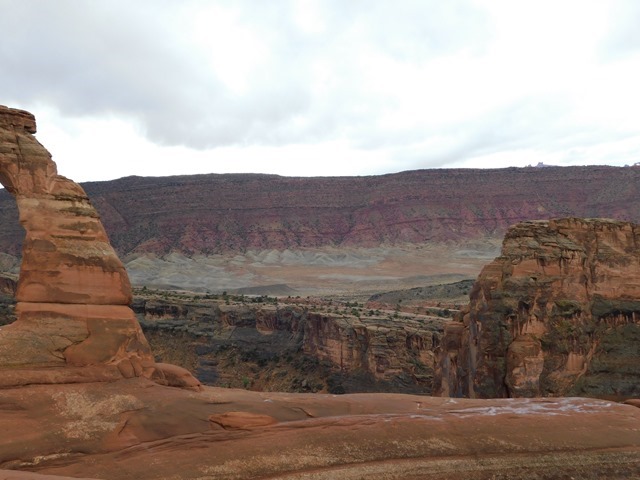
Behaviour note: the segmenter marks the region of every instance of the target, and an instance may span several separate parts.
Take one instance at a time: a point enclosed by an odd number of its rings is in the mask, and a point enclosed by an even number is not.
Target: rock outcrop
[[[463,313],[463,323],[453,322],[446,326],[441,355],[438,387],[443,395],[478,397],[591,396],[616,398],[640,395],[640,365],[637,361],[640,351],[640,227],[632,223],[601,219],[564,218],[556,220],[520,223],[509,230],[504,239],[501,255],[483,269],[470,293],[470,306]]]
[[[0,330],[0,386],[23,384],[111,380],[141,376],[165,378],[156,366],[146,340],[129,305],[131,301],[131,288],[126,271],[110,244],[99,217],[82,188],[71,180],[59,175],[50,154],[33,136],[36,131],[35,117],[27,112],[0,106],[0,181],[15,198],[19,213],[19,220],[26,233],[23,245],[21,270],[16,290],[16,321]]]
[[[114,246],[122,258],[132,252],[164,254],[177,251],[187,255],[269,250],[283,251],[326,246],[372,246],[413,243],[460,242],[475,238],[501,238],[509,226],[524,220],[547,219],[562,216],[605,217],[640,222],[640,198],[636,187],[640,181],[640,167],[587,166],[569,167],[486,169],[431,169],[376,176],[300,178],[250,174],[202,175],[163,177],[129,177],[111,181],[82,184],[100,214]],[[12,200],[0,192],[0,222],[9,226],[0,238],[0,251],[16,255],[22,232],[14,226]]]
[[[0,437],[0,479],[21,477],[1,469],[31,470],[41,474],[110,480],[203,479],[219,480],[240,479],[354,479],[371,478],[406,480],[485,480],[491,478],[518,480],[581,478],[618,480],[636,478],[640,469],[640,408],[606,401],[583,399],[508,399],[474,400],[391,394],[335,395],[264,393],[206,387],[201,393],[160,386],[140,377],[111,383],[55,386],[35,385],[2,392],[0,419],[4,434]]]
[[[408,315],[403,318],[392,319],[392,312],[365,312],[359,316],[341,313],[314,305],[280,303],[232,302],[227,306],[222,298],[152,298],[136,297],[133,308],[156,354],[192,370],[203,383],[213,386],[243,387],[242,377],[249,379],[252,388],[262,390],[297,391],[328,391],[332,393],[387,392],[431,394],[435,363],[435,349],[439,342],[444,319],[422,315]]]

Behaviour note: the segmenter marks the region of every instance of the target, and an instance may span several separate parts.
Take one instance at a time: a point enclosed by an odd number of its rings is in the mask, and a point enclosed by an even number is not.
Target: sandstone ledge
[[[109,383],[48,386],[39,385],[3,390],[0,417],[5,434],[0,438],[0,467],[66,476],[112,479],[206,478],[211,479],[279,478],[361,478],[364,473],[381,479],[534,478],[567,478],[567,474],[582,478],[631,478],[640,471],[640,408],[610,402],[581,398],[470,400],[387,394],[333,395],[262,393],[228,389],[206,388],[202,393],[169,388],[139,378]]]

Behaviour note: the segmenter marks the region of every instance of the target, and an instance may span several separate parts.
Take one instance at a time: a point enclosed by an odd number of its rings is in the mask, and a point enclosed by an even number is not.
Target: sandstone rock
[[[0,469],[31,470],[40,474],[111,480],[175,478],[185,479],[302,479],[307,478],[336,479],[377,478],[443,480],[501,478],[505,479],[634,478],[640,471],[640,433],[636,427],[640,421],[640,408],[605,401],[573,398],[468,400],[391,394],[328,395],[265,393],[207,387],[201,392],[164,387],[142,378],[97,384],[38,385],[3,390],[0,403]]]
[[[153,375],[156,368],[147,342],[129,305],[132,297],[130,283],[125,269],[110,244],[99,217],[82,188],[77,184],[59,175],[49,153],[34,137],[36,126],[34,117],[27,112],[0,106],[0,181],[16,199],[20,222],[26,233],[23,248],[21,270],[15,294],[17,301],[15,322],[0,329],[0,385],[69,381],[101,381],[124,377]]]
[[[197,391],[202,389],[201,383],[187,370],[176,365],[161,363],[154,364],[155,370],[153,378],[158,384],[176,387],[185,388]]]
[[[93,480],[91,479],[81,479],[77,477],[71,477],[52,475],[43,475],[31,472],[16,471],[4,470],[0,470],[0,480]]]
[[[243,430],[268,426],[277,423],[276,419],[268,415],[259,414],[248,412],[228,412],[218,415],[210,415],[209,420],[213,424],[221,427],[226,430],[229,429],[239,429]]]
[[[568,218],[548,221],[525,222],[512,227],[505,236],[501,255],[483,269],[470,293],[470,305],[462,315],[463,322],[447,326],[440,359],[439,390],[443,394],[481,397],[575,395],[626,398],[640,394],[640,368],[636,360],[640,351],[640,227],[632,223],[609,220]]]
[[[185,479],[278,478],[363,478],[427,479],[486,478],[630,478],[640,470],[640,432],[634,426],[640,422],[640,410],[632,406],[585,399],[546,399],[458,400],[405,395],[296,395],[202,388],[182,369],[152,362],[149,348],[127,303],[130,293],[126,275],[78,186],[56,175],[54,163],[32,136],[36,126],[30,114],[1,107],[0,112],[0,179],[16,197],[27,234],[23,268],[18,286],[17,322],[0,329],[0,478],[101,478],[109,480],[175,478]],[[371,344],[376,367],[393,367],[397,358],[387,354],[384,362],[377,361],[380,346],[398,346],[402,338],[417,349],[429,342],[409,329],[404,337],[384,323],[372,326],[377,336]],[[254,327],[257,335],[272,336],[287,323],[263,311]],[[625,317],[633,304],[601,301],[595,306],[601,317],[612,314]],[[331,336],[326,352],[353,351],[360,339],[346,341]],[[525,360],[538,354],[527,342],[511,351],[512,357]],[[321,327],[343,329],[350,335],[369,335],[368,327],[352,324]],[[226,329],[247,328],[245,316],[228,317]],[[573,371],[584,367],[578,353],[566,361]],[[159,385],[150,379],[192,388],[188,390]],[[69,225],[78,225],[79,235],[64,233]],[[536,323],[524,330],[530,336],[541,327]],[[46,212],[48,219],[38,218],[38,211]],[[347,358],[366,358],[360,352]],[[71,219],[75,215],[92,220]]]
[[[164,177],[130,177],[108,182],[95,182],[84,185],[99,211],[115,246],[121,255],[137,252],[197,254],[270,250],[281,251],[324,246],[365,246],[433,242],[459,242],[474,238],[502,237],[509,226],[519,221],[557,217],[561,215],[588,216],[607,216],[640,222],[640,198],[636,195],[635,186],[640,180],[640,169],[600,166],[576,167],[481,169],[429,169],[366,177],[321,177],[301,178],[251,174],[207,175]]]
[[[303,295],[322,295],[355,290],[366,292],[422,286],[420,276],[456,273],[468,277],[476,277],[484,263],[496,255],[496,247],[510,224],[525,220],[551,218],[561,216],[602,216],[640,222],[640,199],[635,190],[640,178],[640,167],[577,166],[573,167],[484,169],[431,169],[368,177],[300,178],[245,174],[156,177],[131,177],[105,182],[82,184],[99,213],[119,257],[127,262],[130,277],[138,284],[162,288],[220,292],[238,287],[256,287],[258,283],[285,283]],[[18,256],[24,234],[16,219],[15,202],[6,191],[0,191],[0,224],[4,225],[0,241],[0,252]]]
[[[239,388],[242,376],[267,378],[269,366],[278,371],[277,363],[291,371],[297,369],[297,382],[284,384],[272,376],[257,387],[270,390],[276,387],[285,391],[305,390],[304,379],[310,372],[314,378],[306,381],[306,387],[315,391],[324,388],[334,392],[350,392],[377,391],[431,394],[436,358],[434,351],[440,340],[442,319],[424,316],[412,316],[407,319],[390,319],[382,315],[358,317],[312,310],[307,306],[282,303],[277,305],[250,302],[225,304],[223,300],[178,298],[162,300],[154,298],[136,300],[133,307],[156,353],[180,351],[184,363],[172,356],[169,361],[193,369],[205,384],[216,386],[228,385],[231,380]],[[257,373],[237,373],[238,367],[234,362],[227,367],[214,360],[218,351],[223,356],[231,350],[238,352],[243,368],[249,364],[258,369]]]
[[[389,382],[405,378],[426,393],[430,393],[435,365],[434,347],[439,341],[439,325],[435,325],[423,319],[396,321],[382,318],[352,317],[342,317],[310,313],[307,320],[303,342],[304,351],[323,360],[328,360],[344,372],[366,371],[378,380]]]
[[[640,408],[640,399],[629,399],[624,402],[626,404]]]

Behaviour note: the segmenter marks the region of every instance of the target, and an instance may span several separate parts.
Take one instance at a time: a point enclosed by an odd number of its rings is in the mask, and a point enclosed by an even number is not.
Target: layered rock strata
[[[575,395],[607,397],[626,397],[640,395],[640,366],[637,361],[640,351],[640,227],[632,223],[601,219],[564,218],[556,220],[520,223],[509,230],[504,239],[501,255],[483,269],[471,291],[469,307],[463,312],[462,321],[446,325],[437,378],[438,388],[443,395],[478,397],[522,397]]]
[[[26,232],[23,244],[22,261],[16,292],[16,321],[0,330],[0,386],[34,383],[49,383],[106,380],[138,376],[164,376],[155,365],[146,340],[129,305],[131,301],[131,288],[126,271],[110,244],[99,217],[82,188],[71,180],[59,175],[50,154],[33,136],[36,131],[35,117],[27,112],[0,106],[0,181],[15,198],[18,207],[20,223]]]
[[[195,298],[169,299],[136,297],[133,308],[157,356],[191,369],[204,384],[215,386],[243,387],[242,377],[250,378],[251,388],[262,390],[297,391],[327,391],[334,393],[376,391],[431,394],[436,360],[434,351],[439,342],[444,319],[415,315],[394,319],[383,314],[354,316],[312,309],[307,305],[282,303],[278,305],[251,302],[226,304],[220,299]]]

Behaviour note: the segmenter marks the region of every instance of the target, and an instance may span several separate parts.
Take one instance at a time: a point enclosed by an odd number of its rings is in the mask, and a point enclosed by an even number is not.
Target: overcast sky
[[[640,2],[635,0],[199,0],[0,0],[0,104],[30,110],[38,119],[38,138],[51,152],[61,173],[78,181],[111,179],[131,175],[153,176],[198,173],[256,172],[289,175],[369,175],[424,168],[524,166],[541,162],[554,165],[629,164],[640,162]]]

